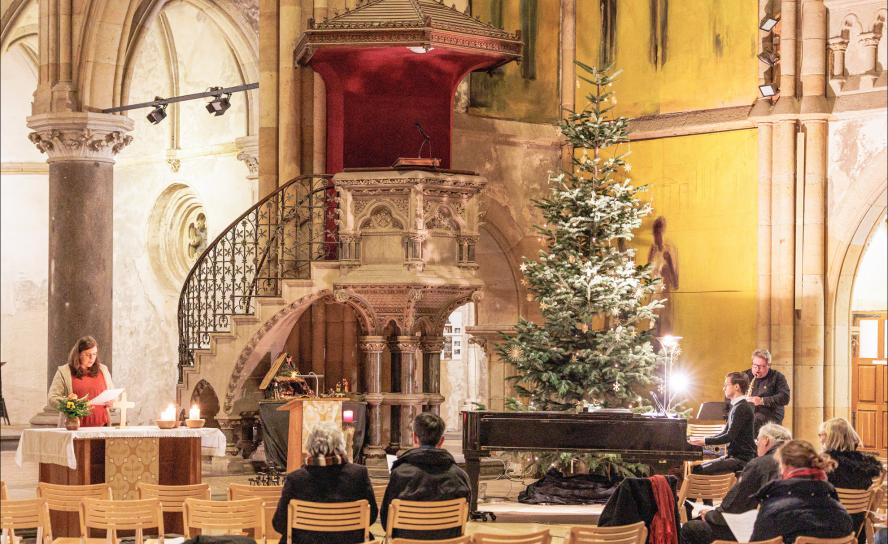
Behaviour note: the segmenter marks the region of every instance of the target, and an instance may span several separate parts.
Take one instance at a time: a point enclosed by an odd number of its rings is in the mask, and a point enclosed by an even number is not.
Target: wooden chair
[[[873,506],[868,517],[874,528],[877,527],[885,527],[888,520],[888,487],[881,485],[877,489],[873,501]]]
[[[874,486],[867,489],[862,490],[856,489],[836,488],[839,499],[849,515],[858,514],[868,514],[874,506],[874,501],[877,490]],[[855,536],[858,536],[863,530],[867,537],[867,542],[873,542],[874,530],[872,522],[867,515],[860,527],[855,528]]]
[[[191,529],[200,529],[205,534],[213,534],[206,531],[217,532],[224,534],[240,534],[245,530],[253,530],[253,537],[257,542],[264,539],[264,510],[262,500],[257,497],[248,499],[225,501],[217,501],[189,498],[185,499],[184,508],[184,537],[191,538]]]
[[[392,538],[395,529],[418,531],[428,531],[458,528],[463,535],[468,515],[468,505],[465,498],[453,499],[454,500],[428,502],[394,499],[389,505],[386,536]]]
[[[568,544],[646,544],[648,531],[643,522],[638,522],[630,525],[607,527],[572,527],[568,539]]]
[[[80,523],[81,527],[81,536],[86,539],[89,529],[98,529],[107,531],[107,543],[112,544],[118,543],[117,530],[135,530],[135,544],[144,544],[143,531],[147,529],[156,529],[157,534],[164,535],[163,516],[160,500],[156,498],[132,500],[109,500],[89,498],[84,498],[81,503]]]
[[[46,499],[41,498],[24,500],[8,500],[4,497],[0,502],[0,529],[14,543],[20,540],[15,534],[15,529],[37,529],[36,544],[49,544],[52,540],[52,531]]]
[[[75,513],[79,516],[81,511],[81,503],[83,499],[88,498],[108,500],[112,499],[112,492],[109,484],[105,483],[99,484],[77,485],[52,484],[40,481],[37,485],[37,497],[46,499],[49,511]],[[60,537],[53,540],[53,544],[83,544],[79,537]],[[87,538],[88,543],[97,543],[104,542],[103,538]]]
[[[372,484],[374,494],[377,504],[377,506],[381,507],[386,489],[388,484]]]
[[[846,536],[835,538],[820,538],[805,536],[800,536],[796,538],[795,543],[798,544],[855,544],[857,540],[854,534],[852,533]]]
[[[9,499],[8,494],[8,490],[7,485],[5,481],[0,481],[0,500],[7,500]]]
[[[364,534],[364,541],[368,541],[370,522],[370,507],[368,501],[364,499],[350,502],[334,503],[321,503],[298,500],[293,499],[288,506],[287,529],[286,540],[287,544],[292,544],[292,529],[307,531],[330,533],[338,533],[362,530]]]
[[[686,436],[689,439],[702,439],[717,435],[723,432],[725,424],[716,422],[714,423],[688,423],[687,427]],[[699,460],[697,461],[686,461],[684,465],[684,477],[690,474],[693,467],[702,464],[707,460]],[[707,447],[721,454],[726,450],[726,446],[721,445],[717,446],[709,446]]]
[[[140,499],[157,498],[160,502],[162,512],[178,513],[178,515],[183,516],[184,508],[184,502],[186,498],[195,498],[209,500],[211,497],[209,485],[205,483],[188,485],[163,485],[138,482],[137,487]]]
[[[782,536],[778,536],[768,540],[758,541],[753,541],[746,544],[783,544],[783,540]],[[715,540],[710,544],[737,544],[735,541]]]
[[[262,500],[265,513],[265,531],[266,539],[280,539],[281,535],[275,531],[272,525],[272,519],[282,494],[283,486],[255,486],[246,484],[230,483],[228,490],[228,500],[238,500],[257,497]]]
[[[391,539],[389,544],[470,544],[473,542],[470,536],[455,537],[457,538],[438,540],[419,540],[400,538]]]
[[[690,499],[697,500],[709,499],[714,501],[723,499],[732,486],[736,483],[736,476],[732,473],[721,475],[710,475],[688,474],[685,478],[680,489],[678,499],[678,508],[680,515],[681,523],[687,523],[687,512],[685,506],[686,500]]]
[[[521,534],[498,534],[476,533],[471,537],[474,544],[550,544],[551,540],[551,535],[549,529],[543,531]]]

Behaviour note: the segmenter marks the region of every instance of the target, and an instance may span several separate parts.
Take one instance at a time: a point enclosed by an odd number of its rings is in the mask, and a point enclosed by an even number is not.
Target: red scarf
[[[784,467],[782,473],[782,479],[803,478],[815,480],[826,481],[827,477],[826,472],[818,468],[802,468]]]
[[[652,544],[678,544],[678,533],[675,522],[675,503],[672,490],[667,479],[661,475],[656,475],[649,478],[652,486],[652,490],[657,507],[657,511],[650,525],[650,530],[648,542]]]

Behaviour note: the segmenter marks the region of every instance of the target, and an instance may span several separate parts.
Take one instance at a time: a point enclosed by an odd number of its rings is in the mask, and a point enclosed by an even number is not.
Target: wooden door
[[[888,365],[888,356],[886,346],[886,323],[888,312],[853,312],[852,317],[852,405],[853,423],[861,438],[862,444],[861,449],[876,453],[881,457],[888,455]]]

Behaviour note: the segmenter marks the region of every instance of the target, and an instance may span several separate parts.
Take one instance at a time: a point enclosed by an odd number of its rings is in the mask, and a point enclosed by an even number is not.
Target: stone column
[[[257,135],[248,135],[248,136],[237,138],[235,143],[238,150],[237,159],[243,161],[248,169],[247,181],[250,188],[252,202],[258,202],[259,182],[259,143]]]
[[[866,62],[865,66],[866,70],[860,74],[860,90],[873,88],[873,85],[878,76],[877,49],[880,38],[881,37],[872,32],[860,33],[859,42],[865,51],[862,57]]]
[[[771,246],[772,233],[771,229],[772,213],[771,209],[772,185],[772,144],[773,124],[768,122],[761,122],[757,124],[759,149],[758,168],[758,256],[759,260],[757,265],[758,275],[757,334],[757,345],[770,348],[771,342],[771,283],[772,279]]]
[[[48,387],[58,366],[66,362],[69,350],[76,340],[85,335],[95,336],[99,346],[100,360],[108,366],[112,367],[113,215],[113,168],[115,157],[133,138],[126,133],[133,129],[133,120],[120,115],[80,112],[63,112],[33,115],[28,118],[28,125],[33,131],[28,137],[48,158],[49,174],[48,315]],[[57,424],[57,412],[43,413],[31,420],[33,424]]]
[[[828,39],[828,47],[831,53],[832,59],[831,80],[845,80],[845,55],[848,45],[848,40],[840,36]]]
[[[444,400],[440,393],[440,358],[444,343],[444,336],[424,336],[421,341],[421,347],[423,355],[423,369],[424,385],[423,389],[426,394],[428,410],[437,415],[440,415],[440,403]]]
[[[417,356],[420,352],[419,345],[419,338],[414,336],[398,336],[396,345],[400,356],[400,377],[401,381],[400,408],[400,447],[404,449],[412,447],[412,427],[413,419],[421,412],[423,399],[421,391],[422,377],[422,369],[417,366]]]
[[[364,363],[364,369],[363,374],[366,393],[365,397],[368,404],[369,436],[369,444],[364,451],[365,457],[373,457],[380,458],[385,456],[382,444],[382,404],[383,396],[381,391],[382,387],[382,355],[387,346],[385,338],[381,336],[364,336],[359,338],[358,344]]]

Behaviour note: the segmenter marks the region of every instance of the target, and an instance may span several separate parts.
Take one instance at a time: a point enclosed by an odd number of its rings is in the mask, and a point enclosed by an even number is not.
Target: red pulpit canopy
[[[450,168],[453,99],[457,85],[469,72],[488,70],[520,58],[522,44],[519,33],[510,34],[435,0],[368,0],[324,22],[309,21],[309,28],[300,39],[295,54],[297,64],[310,66],[322,76],[326,86],[327,144],[327,173],[337,173],[344,169],[369,167],[390,168],[399,157],[416,157],[424,138],[416,123],[420,125],[431,141],[423,148],[423,156],[439,157],[443,168]]]

